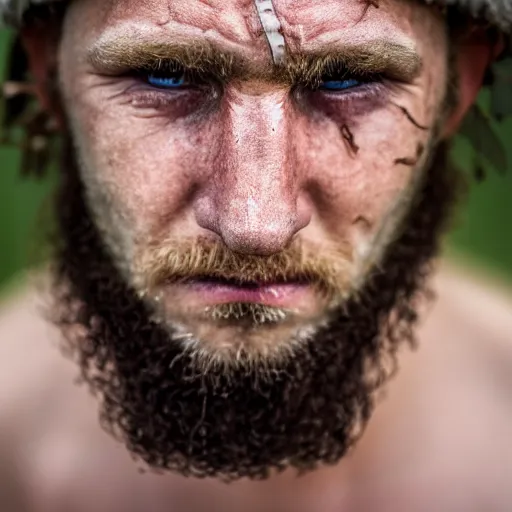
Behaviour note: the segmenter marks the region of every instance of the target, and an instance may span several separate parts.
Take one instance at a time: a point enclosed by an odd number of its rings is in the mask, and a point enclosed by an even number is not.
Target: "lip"
[[[269,283],[255,283],[240,285],[228,282],[205,280],[192,280],[181,285],[189,292],[197,295],[205,304],[250,303],[256,303],[274,307],[292,309],[302,302],[306,296],[309,296],[312,292],[311,286],[306,283],[296,282],[285,283],[281,282]]]

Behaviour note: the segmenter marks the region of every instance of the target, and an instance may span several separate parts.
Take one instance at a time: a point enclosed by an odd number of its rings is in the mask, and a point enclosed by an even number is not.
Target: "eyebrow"
[[[87,52],[87,60],[101,72],[113,74],[137,70],[185,70],[226,82],[235,79],[248,79],[253,78],[283,83],[290,85],[318,85],[326,75],[354,74],[358,76],[379,75],[405,82],[412,82],[422,71],[422,59],[414,49],[406,45],[384,40],[376,40],[354,45],[330,45],[317,51],[288,53],[282,63],[276,65],[269,59],[266,63],[252,61],[240,52],[231,50],[227,51],[207,41],[196,41],[173,43],[113,36],[100,38]]]

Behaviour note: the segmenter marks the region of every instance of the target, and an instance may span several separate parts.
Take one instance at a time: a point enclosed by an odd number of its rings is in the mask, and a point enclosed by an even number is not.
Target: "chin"
[[[190,311],[180,314],[170,314],[161,301],[151,301],[146,307],[153,312],[151,319],[157,325],[164,328],[175,342],[179,342],[183,350],[193,357],[201,366],[220,365],[225,369],[234,369],[256,364],[264,367],[282,365],[303,347],[312,340],[319,330],[328,323],[329,313],[325,311],[314,316],[300,315],[296,309],[286,309],[258,303],[236,302],[210,305],[195,314]]]

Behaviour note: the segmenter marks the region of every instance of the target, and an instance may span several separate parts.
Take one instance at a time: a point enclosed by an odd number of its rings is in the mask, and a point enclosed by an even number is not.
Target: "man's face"
[[[269,469],[290,466],[311,470],[319,461],[336,462],[358,438],[372,411],[373,393],[391,371],[398,345],[413,338],[417,294],[426,276],[425,265],[436,252],[438,236],[453,198],[452,175],[433,157],[443,125],[447,87],[448,46],[444,22],[437,11],[412,2],[388,0],[368,4],[359,0],[276,0],[263,25],[253,1],[76,0],[66,14],[59,58],[60,88],[74,146],[64,173],[58,211],[63,239],[58,255],[58,295],[56,319],[72,342],[84,376],[102,398],[102,421],[123,436],[128,447],[152,466],[200,475],[265,476]],[[263,27],[280,24],[285,46],[284,59],[274,59]]]
[[[359,0],[274,1],[286,47],[286,61],[275,65],[255,4],[250,1],[86,0],[73,3],[67,16],[61,49],[61,84],[90,205],[119,269],[144,297],[155,317],[165,324],[179,325],[185,339],[225,359],[233,356],[243,330],[243,346],[252,356],[276,354],[315,331],[329,309],[355,294],[394,236],[421,177],[422,167],[446,92],[446,40],[444,22],[433,10],[409,2],[382,0],[377,8]],[[259,264],[260,256],[282,255],[278,262]]]

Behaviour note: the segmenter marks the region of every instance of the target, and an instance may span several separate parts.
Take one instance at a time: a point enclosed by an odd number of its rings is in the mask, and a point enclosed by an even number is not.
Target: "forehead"
[[[259,53],[263,50],[268,50],[254,0],[79,0],[78,4],[87,10],[86,19],[98,35],[113,28],[147,36],[149,31],[157,37],[161,35],[182,39],[209,40],[228,49],[244,50],[248,53]],[[382,39],[408,46],[415,46],[415,26],[427,8],[409,0],[378,0],[378,8],[364,0],[273,0],[274,7],[280,22],[287,47],[296,51],[313,51],[319,46],[348,42],[352,45],[373,39]]]

